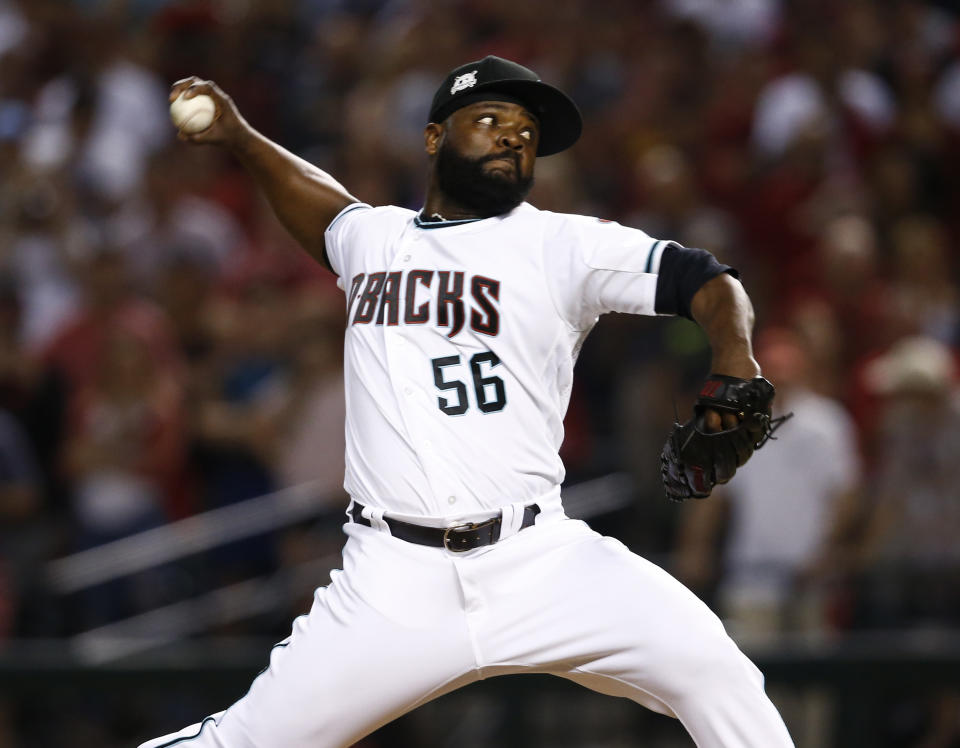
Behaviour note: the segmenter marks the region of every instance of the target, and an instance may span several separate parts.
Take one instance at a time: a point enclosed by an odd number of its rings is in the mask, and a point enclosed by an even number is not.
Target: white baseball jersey
[[[473,221],[421,224],[413,211],[354,203],[339,214],[325,235],[328,257],[345,290],[348,315],[345,347],[347,491],[364,506],[366,523],[347,521],[342,570],[332,571],[330,584],[317,590],[310,613],[296,619],[290,636],[272,649],[269,666],[233,706],[180,731],[144,743],[140,748],[342,748],[418,705],[481,678],[514,673],[547,672],[680,718],[697,745],[730,748],[787,748],[793,745],[781,718],[764,693],[762,675],[727,636],[720,621],[699,599],[661,569],[563,513],[558,493],[564,473],[558,454],[577,352],[586,334],[605,310],[654,314],[658,271],[666,242],[653,240],[643,232],[591,218],[538,211],[525,203],[502,217]],[[498,542],[463,552],[439,545],[431,547],[395,537],[383,516],[441,526],[499,512],[501,520]],[[517,507],[535,501],[542,511],[521,531]]]
[[[565,471],[558,454],[577,355],[584,338],[602,313],[608,310],[653,315],[658,267],[667,242],[654,240],[642,231],[594,218],[541,211],[525,203],[505,215],[482,220],[424,223],[412,210],[355,203],[342,211],[325,232],[329,261],[346,293],[347,327],[345,339],[346,427],[346,491],[356,500],[399,517],[462,518],[489,514],[512,502],[557,499]]]

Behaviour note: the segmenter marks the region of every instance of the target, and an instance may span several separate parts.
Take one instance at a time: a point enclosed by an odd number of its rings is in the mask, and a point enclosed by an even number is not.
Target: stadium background
[[[677,406],[683,414],[710,363],[702,335],[688,321],[604,317],[582,352],[563,450],[574,512],[679,576],[709,602],[760,666],[799,746],[947,748],[960,745],[960,538],[960,422],[954,369],[960,336],[957,277],[960,230],[960,26],[953,3],[900,0],[271,0],[0,0],[0,746],[128,746],[195,721],[238,697],[337,559],[342,508],[341,296],[331,280],[293,247],[237,164],[220,151],[177,143],[166,113],[168,84],[191,73],[220,82],[255,128],[327,170],[368,203],[420,207],[425,171],[421,136],[431,92],[448,69],[491,52],[520,61],[569,92],[585,113],[585,136],[569,153],[540,161],[531,202],[542,208],[601,216],[713,252],[738,268],[756,304],[758,357],[796,417],[720,497],[694,505],[669,505],[657,484],[659,450]],[[532,677],[488,682],[429,705],[363,741],[362,746],[690,746],[674,722],[563,683]]]

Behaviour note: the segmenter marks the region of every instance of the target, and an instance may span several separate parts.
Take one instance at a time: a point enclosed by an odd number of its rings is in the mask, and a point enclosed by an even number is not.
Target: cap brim
[[[555,154],[567,149],[577,141],[582,131],[582,117],[576,104],[562,91],[541,81],[511,79],[513,80],[491,81],[480,84],[470,89],[471,96],[484,91],[494,91],[512,96],[521,102],[539,121],[539,140],[537,156],[546,156]],[[459,108],[456,100],[452,100],[438,111],[440,121],[444,119]]]

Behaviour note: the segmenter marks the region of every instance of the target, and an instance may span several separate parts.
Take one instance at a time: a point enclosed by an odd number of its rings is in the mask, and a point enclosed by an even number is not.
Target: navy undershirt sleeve
[[[669,245],[663,252],[658,273],[655,300],[655,313],[660,314],[673,314],[682,316],[692,320],[690,305],[695,294],[706,282],[723,273],[728,273],[739,279],[739,273],[733,268],[717,261],[711,253],[706,250]]]

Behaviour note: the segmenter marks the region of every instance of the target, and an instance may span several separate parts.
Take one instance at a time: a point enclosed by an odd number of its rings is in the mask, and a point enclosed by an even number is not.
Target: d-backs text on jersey
[[[491,336],[498,336],[500,325],[499,303],[500,281],[479,275],[470,276],[468,284],[463,271],[438,271],[414,269],[407,271],[360,273],[353,278],[349,295],[348,314],[351,325],[370,324],[394,326],[402,322],[407,325],[429,323],[432,319],[438,327],[451,327],[446,336],[452,338],[460,332],[468,320],[472,331]],[[421,301],[416,303],[419,290]]]

